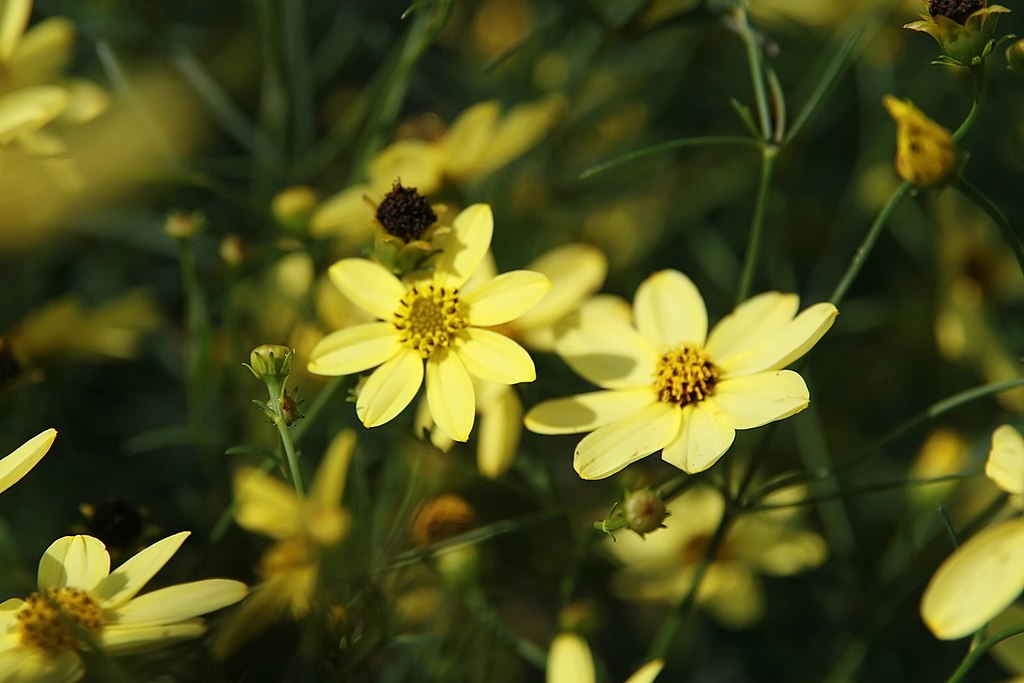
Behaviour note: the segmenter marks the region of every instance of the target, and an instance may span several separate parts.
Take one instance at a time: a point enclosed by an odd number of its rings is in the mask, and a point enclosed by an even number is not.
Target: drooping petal
[[[703,346],[707,338],[708,317],[704,302],[696,286],[688,277],[676,270],[663,270],[653,274],[641,283],[634,298],[634,313],[638,330],[651,345],[660,350],[666,350],[684,342]]]
[[[716,362],[735,355],[747,348],[754,346],[776,333],[792,321],[796,315],[799,305],[799,297],[795,294],[785,294],[777,292],[765,292],[743,302],[732,312],[719,321],[710,332],[705,349]]]
[[[361,258],[349,258],[340,260],[331,266],[329,270],[330,279],[347,298],[359,307],[384,321],[390,321],[396,312],[399,302],[406,293],[406,288],[396,277],[380,264]]]
[[[486,204],[474,204],[461,211],[453,222],[452,229],[438,240],[441,251],[434,260],[435,278],[442,286],[458,288],[462,286],[473,273],[489,249],[493,232],[493,216],[490,206]]]
[[[721,412],[720,418],[734,429],[749,429],[788,417],[801,411],[809,405],[809,393],[801,376],[794,371],[784,371],[767,372],[720,381],[715,387],[713,395],[708,401],[714,404]]]
[[[575,633],[565,632],[559,634],[553,639],[548,653],[546,683],[595,683],[596,675],[591,651],[585,641]]]
[[[502,386],[500,395],[487,404],[487,409],[481,411],[480,426],[478,437],[477,462],[479,472],[482,476],[493,479],[501,476],[511,467],[519,445],[522,425],[522,405],[515,391],[508,387]]]
[[[503,384],[511,384],[534,381],[536,377],[534,364],[528,353],[516,342],[501,334],[490,330],[475,328],[469,328],[459,333],[456,352],[467,370],[473,375],[483,380]]]
[[[946,640],[956,639],[972,634],[997,615],[1015,600],[1024,588],[1024,520],[1014,519],[987,528],[972,537],[945,560],[933,576],[922,597],[921,615],[925,623],[936,637]]]
[[[0,460],[0,492],[5,490],[25,476],[41,459],[49,450],[57,434],[56,430],[51,428],[44,431],[26,442],[10,454]]]
[[[439,428],[452,439],[456,441],[467,441],[475,419],[475,394],[470,376],[457,354],[446,348],[436,349],[427,362],[426,375],[426,392],[431,415]]]
[[[404,410],[418,392],[423,380],[423,359],[414,351],[403,349],[394,357],[382,365],[370,375],[360,391],[356,406],[357,415],[366,427],[375,427],[388,422]]]
[[[615,318],[596,315],[584,315],[579,318],[577,324],[567,325],[556,342],[557,353],[580,375],[595,385],[608,389],[627,389],[653,385],[658,355],[654,348],[631,326]]]
[[[41,559],[38,570],[37,582],[40,589],[56,589],[71,587],[89,591],[103,578],[109,574],[110,559],[104,544],[99,539],[84,535],[62,537],[50,545]]]
[[[819,303],[804,310],[791,322],[775,333],[756,344],[726,358],[711,355],[714,361],[724,373],[732,377],[753,374],[769,370],[780,369],[804,355],[830,329],[838,314],[837,308],[829,303]]]
[[[234,516],[237,523],[244,528],[277,539],[289,538],[299,532],[301,528],[301,512],[300,505],[293,491],[280,480],[256,468],[244,467],[236,471],[234,478],[235,511]]]
[[[181,640],[201,637],[207,628],[201,619],[194,619],[178,623],[147,625],[113,626],[105,628],[98,636],[98,641],[107,655],[126,655],[150,650],[171,645]]]
[[[552,284],[551,289],[543,299],[517,319],[517,328],[528,329],[548,326],[579,308],[587,297],[599,289],[607,273],[607,257],[598,249],[587,244],[570,243],[549,251],[528,265],[526,270],[540,273],[548,277]]]
[[[679,430],[681,412],[677,406],[658,401],[640,411],[599,428],[584,438],[576,447],[573,465],[582,479],[601,479],[612,475],[634,462],[663,448],[669,443]]]
[[[225,579],[208,579],[175,585],[138,596],[117,610],[117,624],[121,626],[152,624],[170,624],[194,618],[200,615],[215,611],[242,600],[248,592],[247,586],[241,582]]]
[[[395,328],[389,321],[363,324],[342,329],[329,334],[319,341],[311,352],[308,367],[309,372],[322,375],[338,376],[358,373],[381,364],[395,356],[402,347]]]
[[[643,410],[657,401],[656,395],[649,389],[634,389],[591,392],[543,402],[532,408],[526,415],[524,419],[525,426],[532,431],[541,434],[567,434],[591,431]]]
[[[153,544],[136,554],[99,582],[91,593],[105,609],[115,608],[133,598],[145,585],[167,562],[174,555],[191,532],[184,531],[165,538]]]
[[[545,275],[525,270],[502,273],[463,296],[468,306],[467,318],[471,325],[483,327],[498,325],[516,319],[537,304],[551,288],[551,284]]]
[[[985,465],[985,474],[1003,490],[1012,494],[1024,494],[1024,439],[1018,431],[1010,425],[1002,425],[993,432],[991,446]]]
[[[335,234],[353,236],[369,232],[371,224],[371,210],[364,197],[372,193],[370,186],[365,184],[351,186],[326,199],[316,210],[310,218],[310,233],[317,238]]]
[[[355,446],[355,433],[350,430],[343,430],[330,443],[317,471],[310,494],[310,499],[323,506],[327,507],[339,505],[345,487],[349,465],[351,461]]]
[[[701,472],[711,467],[731,446],[735,437],[735,431],[713,407],[703,402],[688,405],[683,408],[680,428],[673,441],[665,447],[662,456],[664,460],[690,474]]]

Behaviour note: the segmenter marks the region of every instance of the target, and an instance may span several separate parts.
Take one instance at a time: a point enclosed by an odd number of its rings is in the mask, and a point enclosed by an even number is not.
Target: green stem
[[[883,482],[840,490],[791,502],[772,504],[753,504],[749,509],[761,511],[792,508],[816,504],[821,502],[845,498],[861,494],[883,492],[899,488],[918,486],[922,486],[935,483],[953,481],[977,477],[979,473],[956,473],[958,474],[945,475],[928,478],[914,479],[903,479]]]
[[[191,240],[183,239],[179,241],[180,268],[186,305],[186,357],[189,423],[195,439],[203,443],[207,437],[205,428],[208,408],[206,397],[210,378],[209,372],[210,360],[210,332],[205,300],[200,283]]]
[[[845,296],[849,288],[857,276],[891,215],[912,187],[911,183],[905,181],[897,189],[876,217],[862,243],[857,249],[846,271],[835,288],[829,300],[834,305],[838,306]]]
[[[955,179],[953,185],[969,199],[986,212],[999,228],[1001,233],[1013,252],[1020,268],[1024,274],[1024,247],[1004,213],[975,186],[961,176]]]
[[[627,163],[649,156],[665,153],[677,149],[696,146],[731,145],[753,147],[760,144],[757,140],[746,136],[718,135],[712,135],[677,139],[653,145],[630,152],[610,160],[588,168],[580,174],[579,179],[584,180],[605,172],[618,166]]]
[[[304,498],[304,488],[298,464],[298,459],[283,408],[284,394],[284,386],[275,386],[274,382],[266,380],[270,398],[269,406],[274,416],[274,423],[276,427],[282,444],[289,470],[289,475],[298,499]]]
[[[746,300],[749,296],[760,255],[767,201],[772,178],[775,158],[777,154],[777,148],[766,144],[762,147],[761,170],[758,192],[752,217],[744,263],[736,299],[737,305]]]
[[[1024,632],[1024,624],[1019,624],[1003,630],[973,646],[968,652],[958,667],[949,678],[947,683],[959,683],[963,681],[973,666],[994,646],[1006,639]]]
[[[961,140],[969,131],[973,125],[979,112],[985,101],[987,90],[987,80],[985,71],[984,62],[971,68],[971,72],[974,77],[975,85],[975,93],[971,108],[966,118],[959,127],[951,136],[955,142]]]
[[[302,420],[296,425],[293,440],[296,442],[300,442],[308,429],[315,421],[338,389],[343,385],[344,377],[335,377],[328,382],[312,401],[308,410],[304,415]]]
[[[761,50],[750,24],[745,1],[739,6],[734,12],[734,18],[741,37],[745,45],[750,73],[761,130],[762,137],[765,141],[770,140],[772,135]]]

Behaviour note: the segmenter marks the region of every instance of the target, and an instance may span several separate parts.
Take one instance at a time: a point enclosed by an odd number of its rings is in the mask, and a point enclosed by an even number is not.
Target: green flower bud
[[[622,514],[629,529],[641,535],[654,531],[662,527],[668,513],[664,502],[658,493],[649,489],[639,489],[628,493],[622,505]]]
[[[191,212],[177,211],[172,211],[167,216],[165,220],[164,227],[165,233],[172,238],[179,240],[186,240],[192,238],[202,230],[205,226],[205,214],[200,211]]]
[[[250,355],[250,364],[245,365],[253,374],[259,380],[281,386],[287,381],[294,356],[294,350],[286,346],[275,344],[264,344],[255,348]]]
[[[1024,75],[1024,38],[1011,44],[1006,51],[1006,59],[1009,68],[1019,74]]]

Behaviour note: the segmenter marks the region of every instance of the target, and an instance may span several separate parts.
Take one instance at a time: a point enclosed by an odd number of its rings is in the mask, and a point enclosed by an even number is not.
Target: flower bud
[[[280,191],[273,197],[271,205],[271,212],[276,221],[283,227],[289,231],[298,234],[305,233],[311,217],[319,202],[319,198],[315,190],[307,186],[293,186]]]
[[[165,233],[172,238],[179,240],[186,240],[192,238],[202,230],[205,225],[205,214],[200,211],[189,212],[179,211],[172,211],[167,216],[165,220],[164,227]]]
[[[294,350],[282,345],[274,344],[264,344],[254,348],[250,355],[250,364],[246,365],[258,380],[281,386],[286,382],[294,356]]]
[[[622,506],[622,514],[629,529],[641,535],[652,532],[662,527],[667,514],[665,503],[657,492],[647,489],[640,489],[627,493]]]
[[[1006,50],[1006,58],[1008,67],[1019,74],[1024,75],[1024,39],[1013,42]]]
[[[887,94],[883,99],[883,103],[897,124],[897,150],[895,158],[896,171],[902,179],[922,188],[933,188],[945,185],[956,171],[957,153],[955,144],[949,131],[926,116],[908,100],[902,100]]]

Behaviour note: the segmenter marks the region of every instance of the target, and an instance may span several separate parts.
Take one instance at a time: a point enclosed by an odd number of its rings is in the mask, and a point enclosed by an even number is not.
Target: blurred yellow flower
[[[434,271],[411,283],[400,280],[379,264],[362,259],[342,259],[330,268],[331,279],[347,298],[380,320],[339,330],[322,339],[314,349],[308,368],[313,374],[349,375],[378,366],[362,387],[355,407],[364,426],[375,427],[394,419],[412,400],[425,380],[427,401],[432,419],[451,440],[466,441],[473,427],[476,405],[471,376],[505,385],[535,380],[534,364],[524,349],[509,338],[487,328],[504,324],[525,313],[549,291],[550,283],[545,276],[527,271],[511,271],[471,288],[463,288],[488,250],[494,226],[490,207],[480,203],[462,211],[440,244],[441,252],[433,262]]]
[[[597,679],[591,651],[585,640],[575,633],[565,632],[558,634],[552,641],[548,653],[546,683],[596,683]],[[629,677],[625,683],[653,683],[664,666],[663,660],[654,660],[644,665]]]
[[[14,451],[0,460],[0,492],[4,491],[24,477],[42,458],[49,450],[57,434],[56,430],[51,428],[44,431],[26,442]]]
[[[897,125],[897,149],[895,164],[897,172],[902,179],[923,188],[937,187],[945,184],[956,170],[957,150],[949,131],[928,118],[908,100],[900,100],[887,94],[883,99],[883,103]]]
[[[1016,496],[1024,495],[1024,439],[1014,427],[1004,424],[993,431],[990,450],[985,465],[985,473],[1000,489]]]
[[[130,654],[162,647],[204,634],[206,624],[197,617],[238,602],[246,595],[247,587],[236,580],[212,579],[169,586],[137,597],[138,593],[177,551],[190,532],[180,532],[149,546],[110,572],[110,558],[103,543],[92,536],[66,536],[52,543],[41,559],[38,572],[38,590],[25,599],[10,599],[0,604],[0,680],[13,682],[48,681],[78,681],[86,672],[79,651],[89,647],[83,636],[87,635],[109,656]]]
[[[988,0],[925,0],[927,12],[920,15],[922,20],[906,24],[905,28],[928,33],[938,42],[944,54],[938,61],[945,64],[968,67],[978,64],[992,51],[996,43],[994,36],[999,14],[1011,12],[1008,8],[1001,5],[986,6]]]
[[[576,447],[573,466],[583,479],[603,479],[659,449],[664,460],[690,474],[709,469],[732,444],[737,429],[749,429],[788,417],[808,407],[809,394],[800,374],[782,369],[805,354],[829,330],[838,312],[832,304],[818,303],[797,315],[798,296],[768,291],[745,302],[708,333],[708,318],[703,299],[690,279],[676,270],[663,270],[647,278],[637,289],[633,309],[635,327],[601,309],[584,306],[574,325],[555,343],[558,352],[578,374],[605,390],[544,402],[530,410],[524,421],[528,429],[548,435],[591,431]]]

